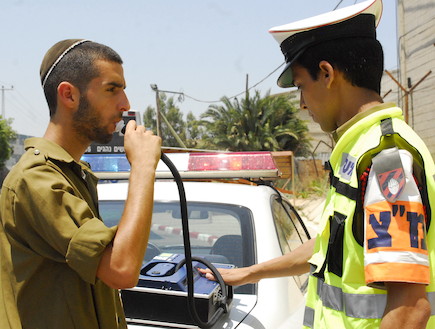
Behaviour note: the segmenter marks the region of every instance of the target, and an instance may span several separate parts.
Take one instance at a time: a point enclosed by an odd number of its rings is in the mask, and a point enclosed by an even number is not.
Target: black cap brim
[[[303,53],[304,49],[294,56],[290,62],[286,63],[285,67],[281,74],[278,78],[277,83],[278,86],[282,88],[287,88],[294,87],[293,72],[291,67],[292,65],[299,56]]]

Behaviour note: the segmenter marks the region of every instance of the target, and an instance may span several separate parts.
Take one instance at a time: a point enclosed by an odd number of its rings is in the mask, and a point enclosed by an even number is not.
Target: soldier
[[[96,189],[97,179],[89,168],[80,158],[93,140],[102,143],[110,141],[116,125],[121,119],[123,112],[129,109],[121,57],[107,46],[85,39],[62,40],[48,50],[41,64],[40,77],[50,112],[50,119],[44,138],[32,138],[25,142],[26,152],[10,172],[3,184],[0,202],[0,265],[0,328],[86,329],[103,328],[108,329],[127,328],[118,289],[133,287],[137,282],[150,231],[152,212],[155,171],[160,155],[161,139],[133,121],[128,122],[125,134],[125,151],[131,166],[129,190],[124,212],[118,227],[106,227],[99,216]]]

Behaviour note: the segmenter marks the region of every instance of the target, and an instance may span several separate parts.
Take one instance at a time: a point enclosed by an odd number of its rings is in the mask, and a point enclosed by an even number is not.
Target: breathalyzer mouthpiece
[[[119,132],[120,133],[123,135],[125,134],[126,126],[124,122],[124,120],[120,120],[116,125],[115,132]]]

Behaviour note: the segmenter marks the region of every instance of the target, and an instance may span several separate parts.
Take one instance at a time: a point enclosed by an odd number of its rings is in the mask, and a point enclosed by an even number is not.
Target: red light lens
[[[277,169],[270,152],[233,152],[231,153],[191,153],[189,158],[188,171],[222,171],[229,170],[233,171],[242,170],[262,170]]]

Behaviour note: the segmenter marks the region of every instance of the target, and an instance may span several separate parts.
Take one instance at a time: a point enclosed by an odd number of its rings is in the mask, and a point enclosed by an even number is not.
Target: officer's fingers
[[[216,280],[215,276],[211,273],[207,273],[206,275],[205,273],[205,277],[209,280],[214,281],[216,281]]]
[[[212,272],[209,268],[204,269],[202,268],[198,268],[198,271],[205,277],[209,280],[216,281],[216,279]]]

